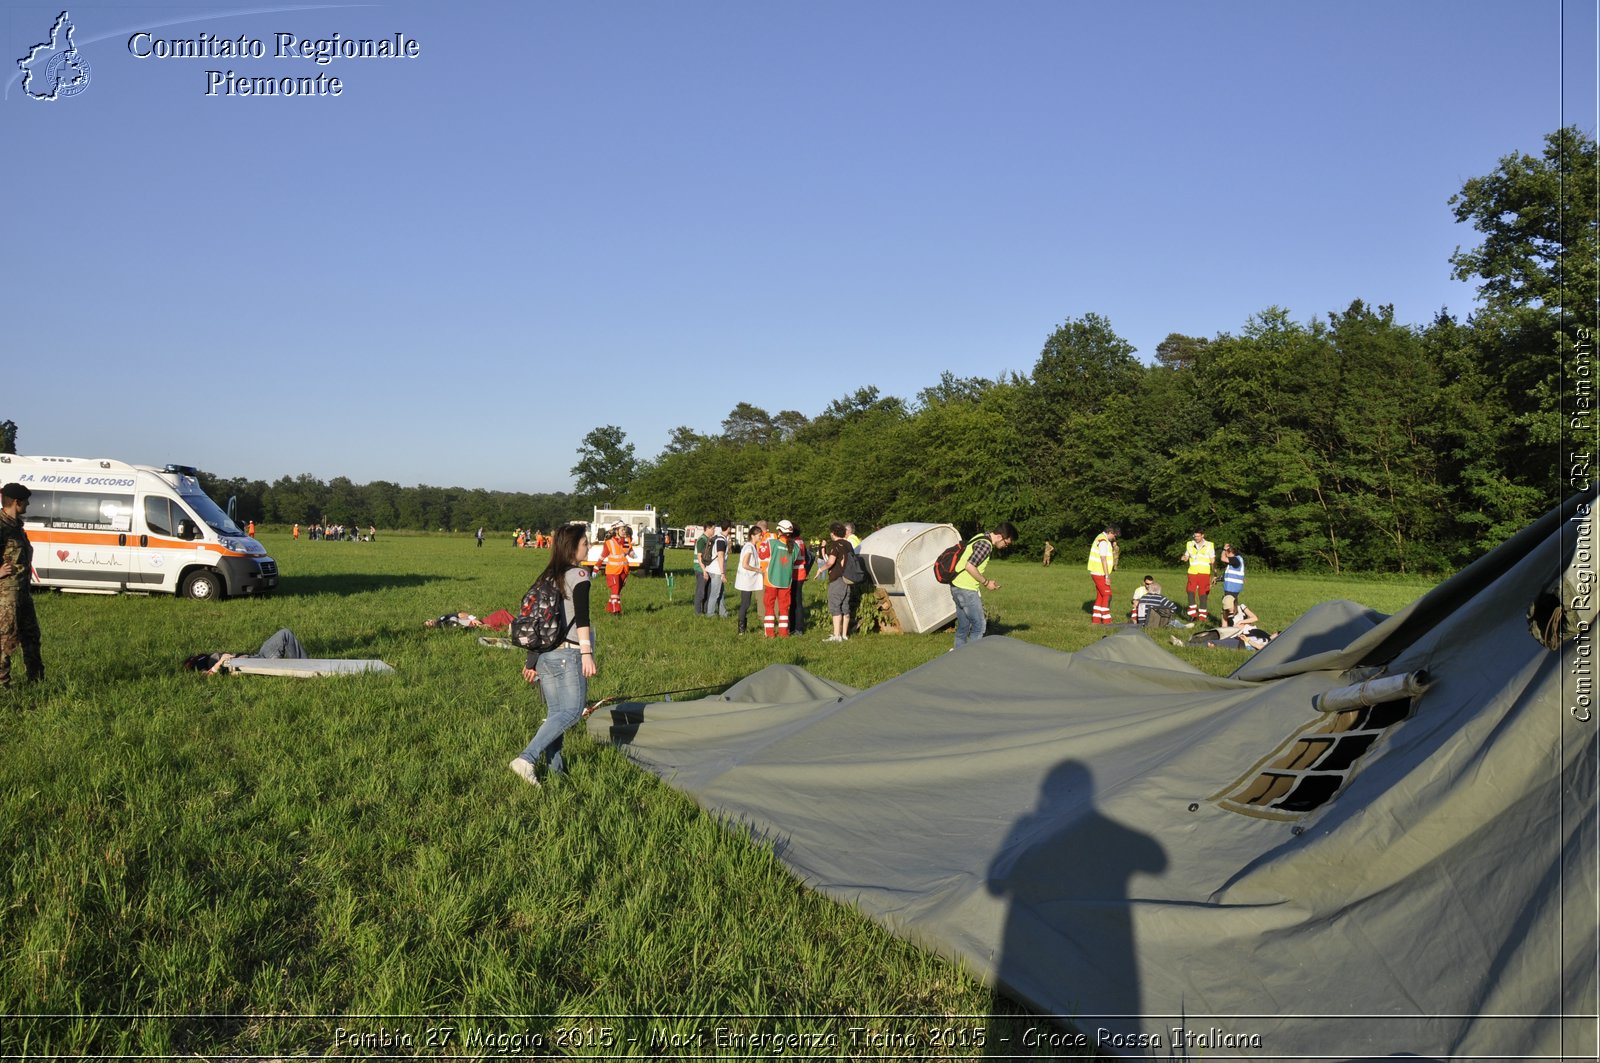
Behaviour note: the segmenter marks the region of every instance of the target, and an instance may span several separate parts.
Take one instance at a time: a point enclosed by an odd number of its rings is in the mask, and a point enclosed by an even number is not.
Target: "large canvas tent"
[[[1442,1059],[1593,1058],[1597,1048],[1597,724],[1590,716],[1594,495],[1569,502],[1392,618],[1343,602],[1315,609],[1228,679],[1201,674],[1131,630],[1069,655],[1006,638],[987,638],[866,691],[853,691],[791,667],[772,667],[703,702],[625,706],[589,725],[711,811],[762,836],[801,880],[966,967],[1039,1010],[1066,1017],[1113,1049],[1138,1036],[1160,1056],[1357,1059],[1396,1054]],[[1370,679],[1422,673],[1421,694],[1379,694]],[[1174,1045],[1174,1025],[1210,1040]]]

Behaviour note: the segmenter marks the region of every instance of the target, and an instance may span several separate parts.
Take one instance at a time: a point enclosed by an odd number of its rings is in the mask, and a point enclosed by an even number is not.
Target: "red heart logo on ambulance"
[[[64,561],[68,559],[70,552],[66,550],[57,550],[56,554],[59,560]]]

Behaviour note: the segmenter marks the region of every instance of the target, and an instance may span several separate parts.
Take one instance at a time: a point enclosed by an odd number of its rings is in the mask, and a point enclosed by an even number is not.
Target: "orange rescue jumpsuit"
[[[629,573],[628,555],[631,549],[631,542],[625,534],[608,539],[603,545],[602,553],[605,575],[610,594],[606,609],[607,613],[622,614],[621,593]]]

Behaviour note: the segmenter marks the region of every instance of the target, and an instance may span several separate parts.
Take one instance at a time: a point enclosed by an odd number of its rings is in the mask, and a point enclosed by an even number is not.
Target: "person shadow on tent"
[[[1124,1033],[1137,1029],[1136,1018],[1113,1019],[1142,1014],[1132,915],[1135,900],[1130,894],[1129,881],[1135,873],[1158,874],[1167,868],[1166,851],[1152,838],[1095,811],[1093,775],[1083,762],[1068,759],[1051,769],[1042,782],[1037,806],[1014,824],[988,868],[986,885],[990,894],[1008,898],[1000,950],[995,961],[995,987],[1025,1004],[1080,996],[1098,1009],[1067,1017],[1093,1042],[1097,1026]],[[989,1039],[988,1050],[995,1055],[1017,1054],[1021,1046]]]

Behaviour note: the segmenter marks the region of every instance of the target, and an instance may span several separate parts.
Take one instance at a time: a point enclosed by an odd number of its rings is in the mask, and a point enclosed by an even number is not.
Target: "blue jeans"
[[[263,643],[254,656],[266,659],[306,659],[308,655],[290,629],[284,628],[277,631]]]
[[[705,581],[706,587],[703,614],[707,616],[718,616],[725,619],[728,615],[724,598],[725,576],[718,574],[714,574],[707,577]]]
[[[581,654],[577,648],[565,647],[539,655],[536,662],[539,685],[547,706],[547,716],[520,756],[531,763],[537,764],[541,756],[548,754],[549,769],[555,774],[565,771],[561,754],[563,733],[581,718],[586,699],[587,681],[582,673]]]
[[[960,647],[970,641],[974,641],[983,637],[986,629],[986,619],[983,611],[981,594],[976,590],[970,590],[951,585],[951,594],[956,610],[956,622],[955,647]]]

